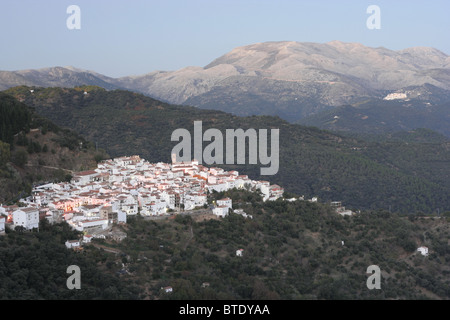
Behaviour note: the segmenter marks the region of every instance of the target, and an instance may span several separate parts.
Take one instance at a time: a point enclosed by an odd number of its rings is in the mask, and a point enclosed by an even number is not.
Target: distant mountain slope
[[[420,128],[426,128],[434,130],[450,138],[450,91],[441,89],[430,85],[406,88],[403,91],[408,93],[408,99],[384,100],[369,100],[365,102],[353,105],[345,105],[310,116],[300,120],[298,123],[303,125],[316,126],[320,128],[334,131],[371,134],[378,134],[391,133],[404,130],[410,130]]]
[[[260,176],[260,165],[236,165],[222,166],[229,170],[234,169],[255,179],[261,179],[282,185],[287,191],[305,195],[306,197],[319,196],[321,201],[340,200],[350,207],[391,209],[405,212],[414,211],[431,212],[440,209],[450,209],[450,182],[448,178],[450,167],[450,143],[446,141],[428,143],[395,141],[387,142],[367,142],[312,128],[289,123],[277,117],[261,116],[239,117],[219,111],[198,109],[193,107],[170,105],[136,93],[120,90],[108,91],[98,88],[86,89],[86,94],[81,90],[62,88],[35,88],[32,93],[28,87],[17,87],[6,91],[13,96],[36,109],[40,113],[62,126],[73,129],[90,141],[96,142],[112,156],[117,156],[137,154],[152,162],[170,162],[171,149],[178,143],[171,141],[171,134],[175,129],[184,128],[193,133],[193,121],[202,120],[203,132],[209,128],[217,128],[225,135],[225,129],[260,129],[280,128],[280,170],[275,176]]]
[[[97,74],[93,72],[83,70],[70,67],[52,67],[49,68],[14,71],[0,71],[0,90],[4,90],[11,87],[23,85],[45,87],[72,87],[84,85],[95,85],[100,86],[106,89],[115,89],[120,88],[115,85],[110,83],[112,79],[102,75]]]
[[[383,48],[370,48],[357,43],[344,43],[337,40],[328,43],[272,42],[260,43],[236,48],[215,60],[203,68],[191,67],[172,72],[154,73],[132,78],[118,79],[117,83],[133,91],[139,85],[139,91],[165,101],[181,104],[187,104],[204,108],[221,110],[244,116],[255,114],[278,115],[289,121],[294,121],[322,110],[334,106],[362,101],[367,98],[383,97],[384,90],[395,90],[410,86],[419,86],[428,83],[444,89],[450,89],[448,78],[450,60],[447,55],[435,49],[418,47],[398,51],[394,51]]]
[[[417,47],[394,51],[382,47],[376,48],[367,47],[358,43],[346,43],[338,41],[323,43],[281,41],[259,43],[236,48],[213,61],[204,67],[187,67],[174,71],[154,71],[143,75],[118,78],[114,79],[92,72],[69,67],[9,72],[0,72],[0,89],[20,85],[72,87],[78,85],[95,85],[110,89],[121,88],[141,93],[169,103],[192,105],[202,108],[219,110],[243,116],[256,115],[277,115],[288,121],[293,122],[336,106],[358,103],[371,98],[382,98],[388,93],[402,88],[429,84],[442,89],[450,90],[450,56],[433,48]]]

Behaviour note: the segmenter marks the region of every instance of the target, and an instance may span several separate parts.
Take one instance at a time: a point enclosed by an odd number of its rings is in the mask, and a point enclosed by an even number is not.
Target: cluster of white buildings
[[[145,216],[165,215],[172,211],[189,210],[207,205],[207,193],[215,191],[220,192],[235,188],[246,188],[253,191],[260,190],[264,201],[275,200],[283,195],[284,189],[277,185],[271,185],[266,181],[254,181],[236,171],[226,171],[220,168],[209,168],[199,164],[198,161],[163,163],[150,163],[138,156],[131,156],[107,160],[99,163],[96,169],[76,173],[70,182],[51,183],[35,187],[30,197],[21,200],[25,207],[10,206],[8,207],[0,206],[0,215],[5,217],[0,223],[0,233],[3,220],[7,223],[12,223],[14,227],[21,226],[28,230],[39,227],[39,219],[45,218],[51,223],[65,220],[76,230],[87,231],[93,228],[106,229],[111,223],[126,223],[127,217],[138,214]],[[226,216],[232,207],[231,199],[217,200],[213,213],[219,216]]]
[[[396,93],[391,93],[384,97],[383,100],[396,100],[400,99],[402,100],[407,99],[407,94],[405,93],[394,92]]]

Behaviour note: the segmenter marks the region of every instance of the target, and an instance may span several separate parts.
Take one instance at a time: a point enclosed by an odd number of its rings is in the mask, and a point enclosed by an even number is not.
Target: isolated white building
[[[166,286],[168,287],[164,287],[163,289],[166,293],[170,293],[173,292],[173,288],[170,286]]]
[[[350,210],[344,210],[346,209],[339,211],[336,212],[338,213],[342,216],[352,216],[354,213]]]
[[[234,210],[234,212],[235,213],[244,217],[244,218],[248,218],[253,219],[253,216],[248,214],[243,211],[243,209],[238,209]]]
[[[422,255],[427,256],[428,254],[428,247],[422,246],[418,248],[417,251],[419,251]]]
[[[407,94],[405,93],[400,93],[396,92],[398,93],[391,93],[384,97],[383,100],[390,100],[403,99],[407,99]]]
[[[81,247],[81,243],[80,240],[67,240],[65,243],[66,247],[69,249],[77,248]]]

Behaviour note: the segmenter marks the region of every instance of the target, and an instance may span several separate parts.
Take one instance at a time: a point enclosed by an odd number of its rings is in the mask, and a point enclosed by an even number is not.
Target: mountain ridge
[[[445,90],[450,90],[450,58],[446,53],[430,47],[413,47],[395,51],[383,47],[371,48],[360,43],[344,42],[336,40],[324,43],[285,41],[264,42],[237,47],[212,61],[204,67],[189,66],[173,71],[153,71],[145,74],[114,78],[74,67],[60,67],[15,71],[0,71],[0,90],[20,85],[47,87],[51,86],[64,87],[72,87],[82,85],[96,85],[110,90],[125,89],[145,94],[159,100],[174,104],[192,105],[203,109],[216,109],[242,116],[255,115],[277,115],[288,121],[293,122],[327,109],[342,105],[357,103],[370,98],[380,99],[390,92],[411,86],[432,85]]]

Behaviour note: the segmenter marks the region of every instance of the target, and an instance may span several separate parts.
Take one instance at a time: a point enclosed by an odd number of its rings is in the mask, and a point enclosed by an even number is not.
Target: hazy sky
[[[70,0],[0,0],[0,70],[15,70],[56,66],[71,66],[94,71],[113,77],[143,74],[157,70],[174,70],[187,66],[203,66],[236,47],[259,42],[282,40],[316,42],[322,43],[334,40],[349,42],[358,42],[371,47],[384,47],[395,50],[416,46],[432,46],[450,55],[450,0],[419,1],[415,0],[372,1],[360,0],[198,0]],[[381,29],[368,30],[366,22],[370,15],[366,11],[369,5],[376,5],[380,7]],[[80,9],[80,30],[70,30],[65,23],[70,15],[66,12],[68,5],[77,5]]]

